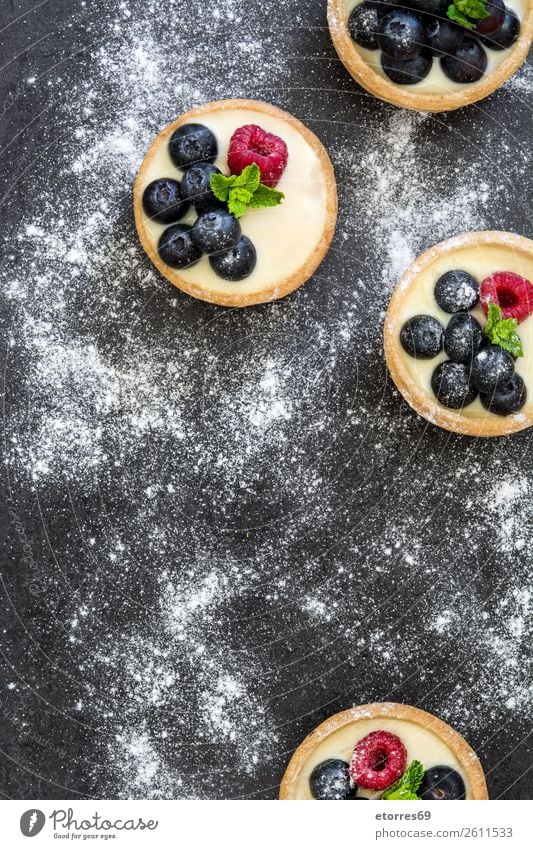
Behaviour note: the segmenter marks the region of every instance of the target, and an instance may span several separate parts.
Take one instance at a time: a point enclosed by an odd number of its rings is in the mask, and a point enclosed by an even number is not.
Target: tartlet
[[[282,779],[279,796],[281,800],[312,799],[309,782],[313,769],[327,758],[340,758],[349,762],[355,746],[365,736],[379,729],[400,736],[406,746],[408,762],[416,758],[428,769],[445,761],[450,768],[460,773],[465,785],[467,799],[481,800],[489,798],[484,773],[476,754],[460,734],[434,715],[409,705],[382,702],[359,706],[336,714],[325,721],[309,734],[295,751]],[[376,794],[366,793],[365,798],[375,798]]]
[[[277,300],[294,291],[312,276],[326,255],[335,231],[338,205],[335,175],[329,156],[319,139],[298,119],[275,106],[256,100],[229,99],[205,104],[182,115],[159,133],[144,158],[134,186],[134,204],[135,222],[141,243],[148,256],[164,277],[184,292],[196,298],[226,307],[243,307]],[[191,268],[178,270],[167,265],[158,254],[157,243],[165,228],[148,217],[143,208],[143,192],[148,184],[161,177],[180,179],[181,174],[172,161],[168,152],[169,139],[177,128],[193,122],[203,124],[214,132],[219,143],[219,155],[214,164],[227,174],[227,150],[232,133],[242,125],[255,124],[283,138],[288,147],[289,159],[285,172],[276,188],[286,194],[282,206],[269,209],[255,209],[246,213],[240,220],[243,234],[252,238],[257,250],[257,266],[249,278],[238,282],[232,282],[216,277],[205,258]],[[194,220],[190,213],[184,219],[185,224]]]
[[[483,99],[499,88],[526,60],[533,36],[533,0],[524,0],[524,13],[521,19],[521,27],[518,39],[504,54],[496,57],[494,67],[490,68],[478,82],[458,86],[450,82],[445,91],[424,91],[424,82],[413,85],[403,86],[390,81],[378,68],[372,66],[372,52],[366,51],[367,57],[351,38],[348,28],[348,16],[356,4],[353,0],[328,0],[328,21],[331,37],[338,56],[350,74],[364,89],[382,100],[397,106],[423,112],[438,112],[455,110]]]
[[[407,320],[421,313],[428,314],[440,320],[450,319],[450,315],[444,315],[434,299],[434,286],[439,277],[452,269],[463,269],[481,281],[495,272],[508,271],[533,281],[533,242],[516,234],[494,231],[466,233],[438,244],[419,256],[406,271],[394,290],[386,315],[384,327],[384,347],[387,364],[394,383],[410,406],[424,418],[444,429],[471,436],[491,437],[507,435],[533,426],[533,392],[529,391],[525,404],[519,412],[502,416],[488,411],[478,399],[462,409],[449,409],[438,401],[431,389],[431,376],[435,367],[445,355],[432,360],[411,358],[402,347],[399,333]],[[516,360],[516,372],[523,378],[527,391],[533,387],[533,316],[531,315],[517,327],[525,355]],[[476,306],[477,318],[484,320],[481,310]]]

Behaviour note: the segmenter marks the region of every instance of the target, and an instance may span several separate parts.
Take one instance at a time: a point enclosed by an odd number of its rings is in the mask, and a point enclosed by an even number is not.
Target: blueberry
[[[342,760],[338,759],[329,759],[316,766],[311,774],[309,781],[311,792],[314,798],[318,800],[345,800],[354,799],[358,788],[351,782],[349,771],[349,764]]]
[[[471,309],[479,302],[479,284],[472,276],[465,271],[459,270],[451,270],[442,275],[436,283],[434,292],[435,298],[440,308],[447,313],[454,313]]]
[[[504,0],[488,0],[486,4],[489,15],[485,18],[477,20],[475,29],[475,33],[486,36],[496,32],[503,24],[506,9],[505,8]]]
[[[425,771],[418,793],[423,800],[464,800],[466,797],[466,790],[465,783],[461,775],[449,766],[442,766],[438,765]]]
[[[250,239],[243,235],[237,244],[228,251],[210,257],[210,262],[211,266],[217,275],[224,279],[235,282],[242,280],[250,276],[255,267],[257,259],[256,249]]]
[[[169,153],[174,163],[178,168],[185,169],[198,162],[214,162],[218,154],[218,145],[215,135],[204,125],[193,123],[183,125],[175,130],[169,141]]]
[[[424,50],[412,59],[405,61],[394,59],[382,53],[381,58],[382,67],[386,75],[395,83],[401,85],[409,85],[417,83],[428,75],[431,69],[433,60],[431,55],[428,50]]]
[[[514,364],[512,356],[501,347],[494,345],[489,345],[478,352],[473,359],[471,377],[472,383],[480,392],[491,394],[511,381],[514,373]]]
[[[213,210],[199,215],[192,229],[191,235],[193,242],[197,249],[209,255],[221,253],[228,251],[237,245],[241,237],[241,228],[238,220],[227,211],[219,210]]]
[[[166,229],[161,236],[158,247],[158,251],[161,258],[166,264],[174,268],[183,269],[191,266],[197,263],[202,257],[202,253],[193,243],[191,237],[192,229],[189,225],[181,224],[176,224]]]
[[[468,313],[457,313],[451,318],[445,331],[444,340],[444,349],[449,358],[456,363],[470,363],[472,359],[482,346],[484,336],[482,328],[479,322],[472,316]]]
[[[362,47],[370,50],[374,50],[378,49],[377,37],[380,21],[380,15],[377,9],[370,6],[366,3],[362,3],[354,8],[350,16],[348,23],[349,32],[353,40]]]
[[[520,20],[512,10],[506,10],[503,22],[500,28],[495,32],[480,39],[487,48],[495,50],[502,50],[510,48],[518,38],[520,31]]]
[[[443,72],[453,81],[457,83],[471,83],[476,82],[483,76],[486,69],[488,60],[485,51],[478,41],[472,38],[465,37],[461,45],[449,55],[443,57],[440,61]]]
[[[444,328],[436,318],[426,315],[418,315],[408,320],[403,326],[400,332],[400,340],[403,347],[411,356],[423,359],[430,359],[436,356],[441,352],[443,345]]]
[[[433,373],[431,383],[433,391],[440,403],[447,407],[454,409],[460,409],[472,403],[478,395],[477,391],[470,383],[470,368],[464,364],[446,361],[439,364]]]
[[[422,48],[427,43],[426,31],[421,19],[408,10],[399,9],[388,14],[383,19],[377,37],[377,43],[385,55],[393,59],[404,61],[412,59],[419,54]]]
[[[494,393],[490,394],[481,393],[480,397],[483,404],[490,412],[500,415],[509,415],[517,412],[525,405],[527,398],[527,392],[525,384],[521,376],[515,373],[509,382],[501,387],[498,387]]]
[[[180,183],[172,179],[162,179],[151,182],[145,189],[142,200],[145,213],[153,220],[160,223],[168,224],[178,220],[184,216],[189,208],[189,202],[182,199]]]
[[[447,11],[450,4],[450,0],[406,0],[402,5],[423,14],[442,18],[446,18]]]
[[[455,25],[448,20],[441,18],[433,18],[427,25],[427,31],[428,41],[431,51],[434,56],[442,56],[452,54],[463,42],[465,35],[465,30],[460,27]]]
[[[217,199],[211,190],[210,181],[212,175],[221,173],[219,169],[208,163],[199,163],[190,167],[184,176],[181,185],[181,189],[182,197],[194,204],[196,210],[199,214],[214,209],[221,209],[225,208],[224,203]]]

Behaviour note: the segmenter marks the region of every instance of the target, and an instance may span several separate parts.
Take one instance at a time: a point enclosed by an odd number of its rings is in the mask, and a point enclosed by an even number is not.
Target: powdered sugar
[[[342,156],[364,187],[362,194],[366,201],[363,213],[368,227],[373,231],[377,226],[376,241],[385,251],[381,264],[383,282],[389,290],[417,255],[423,245],[429,246],[457,232],[458,222],[461,231],[483,229],[485,223],[483,213],[489,197],[489,184],[475,172],[478,165],[467,171],[451,168],[453,183],[450,191],[449,172],[429,170],[417,144],[417,137],[432,119],[429,115],[394,111],[370,149],[361,156],[359,151],[347,148],[343,149]],[[441,189],[445,179],[447,183],[446,193]]]
[[[527,61],[518,72],[506,81],[504,87],[511,92],[521,95],[526,95],[530,93],[533,82],[533,67]]]
[[[533,513],[531,508],[532,494],[529,478],[517,476],[513,477],[505,477],[495,483],[489,495],[488,501],[492,508],[497,519],[493,526],[499,550],[508,553],[524,549],[528,544],[529,535],[533,527]]]

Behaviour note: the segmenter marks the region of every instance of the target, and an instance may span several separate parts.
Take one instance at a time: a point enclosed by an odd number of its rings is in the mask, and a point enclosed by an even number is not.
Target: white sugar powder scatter
[[[113,668],[113,690],[121,692],[124,700],[113,742],[108,748],[109,763],[120,775],[119,795],[152,798],[212,797],[218,795],[217,783],[225,782],[227,772],[233,776],[236,795],[244,775],[252,774],[258,761],[270,758],[277,740],[270,716],[254,683],[258,670],[252,659],[228,647],[227,605],[241,588],[240,577],[223,562],[214,569],[212,562],[210,571],[201,579],[194,563],[176,584],[164,573],[161,577],[162,594],[159,609],[154,612],[154,628],[145,623],[139,632],[131,635],[131,643],[127,648],[119,643],[108,647],[105,643],[98,649],[95,660]],[[191,771],[183,762],[196,764],[196,751],[212,749],[210,769]]]
[[[507,80],[504,85],[505,89],[520,96],[527,98],[530,93],[533,86],[533,66],[528,62],[526,62],[519,71]]]
[[[497,548],[502,552],[509,553],[522,550],[528,545],[533,527],[533,511],[532,506],[533,489],[529,478],[524,477],[514,478],[505,477],[495,483],[487,500],[490,506],[493,531]]]
[[[458,232],[474,229],[481,229],[485,226],[484,209],[488,201],[490,188],[483,175],[482,164],[478,162],[464,169],[449,163],[441,170],[428,168],[422,147],[416,140],[432,119],[429,115],[394,111],[372,139],[372,143],[364,152],[344,145],[339,155],[340,166],[348,172],[352,189],[356,192],[362,206],[359,210],[366,232],[370,233],[379,257],[381,278],[388,291],[422,249]],[[423,144],[433,144],[426,140]]]

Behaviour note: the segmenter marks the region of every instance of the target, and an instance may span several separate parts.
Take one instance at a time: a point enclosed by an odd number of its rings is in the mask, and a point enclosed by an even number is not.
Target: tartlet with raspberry
[[[339,800],[426,801],[488,799],[488,794],[483,769],[475,753],[460,734],[434,715],[408,705],[384,702],[359,706],[334,715],[317,727],[294,752],[281,782],[280,800]]]
[[[533,242],[515,234],[500,232],[470,232],[440,243],[424,253],[409,267],[396,287],[389,304],[384,327],[384,350],[390,372],[396,386],[409,404],[423,417],[442,428],[466,435],[488,437],[507,435],[533,426]]]
[[[312,276],[327,253],[334,234],[337,215],[337,193],[333,166],[321,142],[307,127],[290,114],[262,101],[232,100],[209,103],[185,113],[159,133],[144,159],[134,186],[135,223],[143,247],[152,262],[170,282],[193,297],[224,306],[241,307],[277,300],[292,292]]]
[[[533,36],[533,2],[529,0],[406,0],[400,3],[395,0],[328,0],[328,19],[331,36],[338,55],[348,71],[367,91],[386,101],[398,106],[426,112],[437,112],[457,109],[485,98],[502,85],[526,60]]]

